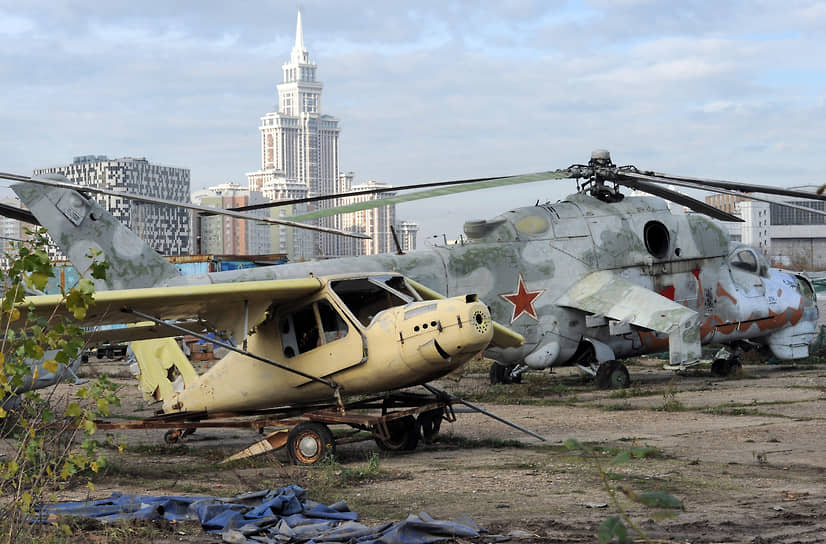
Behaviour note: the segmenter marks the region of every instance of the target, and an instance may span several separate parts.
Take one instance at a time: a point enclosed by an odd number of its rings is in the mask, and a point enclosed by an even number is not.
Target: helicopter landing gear
[[[416,420],[413,416],[409,415],[403,417],[391,420],[387,422],[387,427],[389,431],[389,437],[385,439],[376,437],[375,440],[380,449],[387,451],[411,451],[415,449],[419,440],[419,430]]]
[[[522,372],[526,369],[525,365],[501,365],[495,362],[491,364],[489,373],[490,383],[491,385],[502,384],[518,384],[522,382]]]
[[[335,442],[329,428],[320,422],[308,421],[295,426],[289,433],[286,444],[291,462],[295,465],[312,465],[321,460],[335,455]]]
[[[735,375],[742,370],[742,362],[739,356],[743,349],[735,348],[733,353],[723,346],[715,355],[711,367],[711,371],[714,376],[721,377],[725,377]]]
[[[721,377],[725,377],[737,374],[742,368],[742,363],[739,357],[733,357],[729,358],[717,358],[713,360],[711,367],[711,371],[714,376]]]
[[[630,385],[630,376],[626,366],[618,360],[609,360],[600,364],[596,372],[595,379],[596,384],[599,389],[617,389],[628,388]]]

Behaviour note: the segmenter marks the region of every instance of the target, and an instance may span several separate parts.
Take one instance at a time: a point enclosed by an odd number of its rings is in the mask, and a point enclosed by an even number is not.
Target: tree
[[[46,494],[77,483],[92,472],[97,472],[106,461],[99,453],[99,443],[91,437],[95,431],[95,418],[109,414],[109,406],[119,404],[114,385],[104,376],[75,391],[72,399],[57,399],[54,387],[32,391],[24,385],[36,378],[38,364],[52,372],[57,372],[59,363],[67,364],[82,354],[85,330],[78,324],[94,301],[93,280],[85,276],[68,288],[61,286],[61,302],[75,318],[63,318],[56,311],[47,317],[35,315],[26,301],[27,293],[43,291],[54,274],[54,267],[47,254],[48,239],[45,228],[27,232],[30,241],[18,243],[9,258],[9,268],[0,271],[0,281],[3,289],[0,318],[2,337],[0,341],[0,391],[3,401],[0,411],[0,440],[4,443],[6,455],[0,457],[0,513],[3,541],[17,541],[30,528],[26,519],[36,515],[36,507]],[[94,261],[85,274],[96,279],[105,277],[107,263],[90,254]],[[86,484],[92,489],[91,481],[86,477]]]

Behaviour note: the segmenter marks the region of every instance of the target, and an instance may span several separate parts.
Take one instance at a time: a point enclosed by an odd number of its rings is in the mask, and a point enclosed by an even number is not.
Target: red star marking
[[[545,288],[534,291],[527,291],[521,271],[518,276],[518,285],[515,293],[511,293],[499,294],[499,296],[514,306],[513,313],[510,323],[512,324],[516,319],[524,313],[538,321],[538,319],[534,305],[534,301],[545,292]]]

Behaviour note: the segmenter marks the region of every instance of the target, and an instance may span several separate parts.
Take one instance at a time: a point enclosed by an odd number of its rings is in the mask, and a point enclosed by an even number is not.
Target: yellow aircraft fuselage
[[[486,347],[493,337],[493,326],[488,309],[473,295],[426,301],[394,299],[392,292],[374,291],[366,295],[356,288],[345,293],[346,283],[329,280],[318,294],[291,307],[280,307],[264,319],[247,339],[247,352],[266,355],[293,369],[334,382],[343,395],[381,392],[425,383],[445,375],[463,364]],[[335,399],[335,389],[323,383],[259,361],[237,352],[231,352],[184,389],[164,399],[163,412],[199,412],[246,411]]]

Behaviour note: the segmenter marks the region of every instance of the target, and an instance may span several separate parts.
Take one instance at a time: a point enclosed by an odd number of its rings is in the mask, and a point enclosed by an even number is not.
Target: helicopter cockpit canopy
[[[768,263],[763,255],[758,252],[753,248],[745,245],[734,245],[734,249],[730,252],[728,262],[731,267],[750,273],[764,277],[768,277]]]

